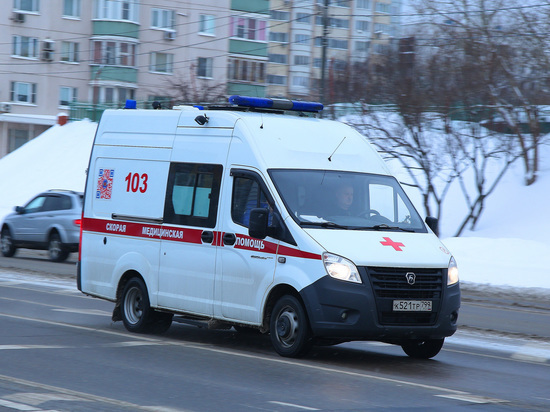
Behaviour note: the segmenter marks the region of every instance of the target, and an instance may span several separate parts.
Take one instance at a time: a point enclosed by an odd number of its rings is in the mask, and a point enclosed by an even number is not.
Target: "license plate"
[[[432,312],[432,301],[407,300],[393,300],[393,311],[409,311],[428,312]]]

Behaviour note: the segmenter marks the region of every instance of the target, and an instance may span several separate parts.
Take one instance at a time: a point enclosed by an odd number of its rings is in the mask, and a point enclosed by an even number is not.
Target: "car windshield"
[[[390,230],[420,232],[427,232],[424,223],[405,193],[394,177],[390,176],[337,171],[272,169],[269,173],[289,213],[302,227],[317,227],[325,229],[370,230]]]

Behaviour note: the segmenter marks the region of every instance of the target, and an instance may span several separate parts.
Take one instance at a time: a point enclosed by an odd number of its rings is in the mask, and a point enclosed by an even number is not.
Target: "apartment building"
[[[401,0],[304,0],[271,0],[270,25],[269,63],[267,69],[267,92],[268,96],[319,99],[321,95],[321,85],[323,61],[323,47],[325,55],[325,79],[328,84],[331,75],[344,70],[354,63],[366,63],[379,54],[383,54],[398,35]]]
[[[392,39],[398,36],[400,0],[330,0],[326,9],[327,0],[203,0],[199,3],[187,0],[157,0],[151,3],[140,0],[8,0],[11,4],[0,17],[0,87],[0,157],[9,153],[55,124],[59,113],[68,113],[71,117],[98,120],[105,107],[123,107],[125,99],[136,99],[141,106],[156,100],[168,103],[197,102],[234,94],[283,97],[317,100],[321,98],[322,59],[325,50],[325,85],[332,75],[356,62],[367,63],[388,47]]]
[[[227,46],[230,24],[230,0],[204,0],[199,3],[181,0],[159,0],[152,2],[133,0],[10,0],[11,4],[0,17],[0,85],[0,158],[55,124],[58,113],[80,108],[79,117],[97,118],[103,107],[121,107],[127,98],[140,101],[194,99],[216,91],[224,95],[227,75]]]
[[[262,97],[266,95],[265,77],[268,60],[268,28],[270,0],[231,0],[230,37],[228,47],[228,62],[227,93],[231,95],[236,94]]]

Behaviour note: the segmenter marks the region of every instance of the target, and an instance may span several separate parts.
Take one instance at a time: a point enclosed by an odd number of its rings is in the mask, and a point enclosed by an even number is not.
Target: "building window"
[[[136,52],[136,45],[133,43],[121,42],[109,40],[103,41],[93,41],[93,45],[92,49],[93,56],[92,60],[94,64],[116,65],[133,67],[135,66]]]
[[[63,41],[61,44],[61,61],[66,62],[79,62],[79,43],[73,42],[67,42]]]
[[[370,9],[370,0],[357,0],[356,7],[358,9]]]
[[[235,37],[249,40],[264,41],[266,40],[266,20],[255,19],[253,18],[235,17],[231,17],[230,30],[232,36]]]
[[[78,89],[77,88],[69,87],[62,87],[64,86],[60,87],[59,104],[61,106],[69,106],[70,103],[73,102],[77,101],[77,93]]]
[[[95,0],[94,18],[99,19],[122,20],[130,21],[138,23],[139,19],[138,0]]]
[[[374,25],[374,29],[375,33],[379,33],[388,34],[388,25],[383,23],[375,23]]]
[[[79,18],[81,14],[81,0],[64,0],[63,11],[63,16],[70,17],[74,17]]]
[[[284,21],[288,21],[290,13],[285,11],[281,11],[273,10],[270,13],[270,19],[275,20]]]
[[[199,32],[203,34],[214,35],[215,33],[215,16],[211,15],[200,14],[199,27]]]
[[[332,3],[333,6],[346,7],[350,7],[349,4],[350,0],[333,0]]]
[[[11,82],[10,99],[12,102],[23,103],[27,103],[36,104],[36,90],[37,86],[35,83],[17,82]]]
[[[95,86],[93,89],[93,97],[92,99],[94,104],[100,103],[111,104],[118,102],[118,104],[123,105],[127,99],[134,99],[135,94],[135,90],[131,88],[115,87],[103,87]]]
[[[295,44],[306,45],[310,42],[310,36],[305,34],[296,34],[295,37]]]
[[[152,72],[163,73],[173,73],[173,54],[163,53],[157,53],[153,52],[155,53],[151,53],[151,62],[150,69]]]
[[[357,20],[356,23],[356,30],[359,32],[368,32],[369,30],[369,21],[359,20]]]
[[[369,47],[369,42],[367,41],[356,41],[355,44],[355,50],[359,52],[364,52],[368,51]]]
[[[13,43],[12,54],[19,57],[38,58],[39,50],[39,40],[36,38],[27,37],[23,36],[13,36]]]
[[[329,39],[329,48],[338,49],[348,49],[348,42],[347,40]]]
[[[8,153],[10,153],[22,146],[29,141],[29,131],[21,129],[12,129],[10,128],[8,132]]]
[[[151,26],[152,28],[173,30],[175,22],[175,12],[172,10],[153,8],[152,11],[152,17]]]
[[[286,76],[278,75],[267,75],[267,82],[268,84],[277,85],[286,85]]]
[[[294,56],[294,65],[301,66],[308,66],[310,62],[309,56],[297,55],[298,56]]]
[[[349,27],[349,20],[346,19],[330,18],[328,24],[330,27],[348,29]],[[316,25],[322,26],[323,24],[323,17],[321,16],[317,16],[316,19]]]
[[[198,77],[202,77],[213,78],[212,74],[213,60],[212,58],[203,58],[199,57],[198,59],[197,68],[197,75]]]
[[[240,59],[229,59],[228,74],[228,79],[246,82],[254,82],[265,83],[265,62]]]
[[[19,11],[38,12],[39,10],[39,0],[14,0],[14,9]]]
[[[283,54],[269,54],[268,58],[270,63],[287,64],[287,56]]]
[[[270,32],[269,35],[269,39],[271,42],[288,43],[288,33],[280,32]]]
[[[378,12],[385,13],[389,13],[390,11],[390,4],[376,2],[375,5],[375,10]]]
[[[309,77],[299,76],[294,76],[292,80],[292,84],[293,86],[304,87],[306,88],[309,87]]]
[[[299,23],[310,23],[311,19],[311,15],[307,13],[297,13],[296,16],[296,22]]]

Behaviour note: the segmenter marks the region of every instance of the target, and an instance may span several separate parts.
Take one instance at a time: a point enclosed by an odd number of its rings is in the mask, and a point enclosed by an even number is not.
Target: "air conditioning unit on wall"
[[[167,40],[174,40],[176,36],[176,33],[173,31],[165,31],[164,34],[164,39]]]
[[[24,23],[25,21],[25,14],[23,13],[14,12],[12,17],[11,20],[17,23]]]
[[[43,41],[42,52],[42,60],[51,62],[52,60],[53,62],[54,55],[54,51],[55,41],[54,41],[50,39],[47,39]]]
[[[11,112],[12,108],[12,106],[10,103],[6,102],[0,102],[0,113],[7,113]]]

